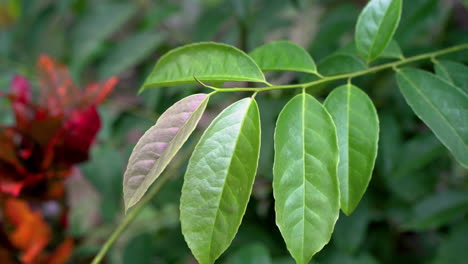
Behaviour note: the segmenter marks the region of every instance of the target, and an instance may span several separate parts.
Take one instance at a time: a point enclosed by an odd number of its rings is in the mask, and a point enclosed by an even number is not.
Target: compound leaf
[[[366,190],[371,178],[377,154],[379,131],[379,125],[377,113],[371,100],[362,90],[350,84],[346,84],[335,89],[328,96],[324,104],[326,108],[332,117],[337,129],[338,142],[340,154],[338,170],[338,176],[340,188],[340,194],[341,208],[346,215],[350,215],[354,211]]]
[[[276,222],[286,243],[288,249],[297,263],[302,264],[308,263],[314,254],[321,250],[329,241],[339,214],[339,190],[337,174],[338,156],[338,150],[336,130],[331,117],[324,107],[310,95],[303,93],[290,100],[279,115],[277,122],[274,141],[275,149],[273,190],[275,199]]]
[[[195,77],[204,82],[250,81],[251,82],[265,82],[265,78],[259,67],[255,64],[254,60],[242,51],[232,46],[224,44],[211,42],[203,42],[186,45],[172,50],[160,58],[150,75],[146,80],[141,90],[153,87],[171,86],[192,83],[196,83]]]
[[[251,193],[258,162],[260,146],[260,121],[257,103],[252,98],[246,98],[231,105],[219,114],[202,136],[189,162],[183,185],[180,205],[182,232],[189,247],[200,264],[211,264],[227,249],[234,237],[239,227]]]
[[[210,97],[206,94],[194,94],[183,99],[178,102],[165,111],[160,117],[154,126],[149,129],[140,139],[136,145],[130,157],[124,177],[123,187],[125,208],[127,210],[139,201],[151,185],[159,176],[167,166],[172,159],[194,130],[204,111]]]
[[[316,73],[316,66],[314,60],[304,48],[290,41],[275,41],[266,44],[255,49],[249,54],[255,61],[262,71],[266,72],[271,71],[293,71],[311,73]]]
[[[402,0],[371,0],[366,6],[361,13],[356,24],[356,33],[355,38],[358,51],[368,62],[380,56],[389,44],[397,28],[401,16]]]
[[[399,88],[407,102],[416,114],[419,117],[425,122],[443,144],[450,150],[461,165],[468,168],[468,123],[466,118],[468,114],[468,94],[462,89],[451,84],[428,72],[422,70],[407,68],[398,71],[397,77]]]

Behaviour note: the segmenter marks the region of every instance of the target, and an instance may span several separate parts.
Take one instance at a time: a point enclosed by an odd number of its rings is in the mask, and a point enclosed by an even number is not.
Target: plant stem
[[[468,48],[468,44],[462,44],[456,46],[436,51],[402,59],[398,61],[384,64],[372,67],[368,69],[350,73],[343,74],[324,77],[319,80],[314,81],[306,83],[299,84],[271,86],[267,87],[255,88],[220,88],[209,86],[204,84],[205,87],[215,90],[218,92],[238,92],[242,91],[259,92],[274,90],[288,89],[301,88],[308,88],[322,84],[338,80],[345,79],[349,79],[372,73],[375,73],[386,69],[393,68],[409,63],[426,59],[435,58],[435,57],[463,50]]]
[[[170,177],[173,173],[168,173],[166,172],[158,178],[152,189],[149,192],[125,217],[123,221],[112,234],[101,248],[98,254],[96,255],[91,264],[96,264],[100,263],[108,251],[113,245],[117,240],[118,238],[126,228],[135,218],[139,213],[146,205],[159,191],[164,184]]]

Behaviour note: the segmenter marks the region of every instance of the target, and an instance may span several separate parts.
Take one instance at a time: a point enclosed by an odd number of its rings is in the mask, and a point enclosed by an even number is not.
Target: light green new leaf
[[[273,190],[275,199],[276,222],[286,243],[288,249],[297,263],[302,264],[308,263],[314,254],[321,250],[329,241],[339,214],[339,190],[337,174],[338,157],[339,155],[337,141],[336,130],[331,117],[324,107],[310,95],[304,93],[295,97],[284,107],[279,116],[277,122],[274,141],[275,149]]]
[[[362,11],[357,21],[355,38],[358,51],[367,61],[371,61],[376,58],[379,57],[389,44],[397,28],[401,16],[402,0],[371,0]]]
[[[340,159],[338,169],[338,175],[340,187],[340,194],[341,208],[346,215],[350,215],[357,206],[366,190],[371,178],[377,153],[379,130],[379,123],[377,113],[371,99],[361,90],[353,85],[347,84],[334,89],[327,98],[324,104],[326,108],[332,117],[337,129],[338,142],[340,153]]]
[[[467,120],[468,112],[468,95],[465,91],[458,87],[454,86],[431,73],[416,69],[407,68],[399,71],[397,77],[399,87],[407,102],[413,110],[429,127],[443,144],[450,150],[461,165],[468,168],[468,124]]]
[[[164,112],[159,118],[155,125],[149,129],[140,139],[136,145],[130,157],[124,177],[123,187],[125,208],[127,210],[139,201],[151,185],[159,176],[163,171],[194,130],[204,111],[209,100],[209,96],[205,94],[194,94],[179,101]]]
[[[468,66],[463,64],[451,61],[438,61],[435,65],[435,70],[437,75],[443,79],[444,79],[455,86],[459,87],[468,93]]]
[[[212,264],[228,247],[234,238],[246,209],[251,192],[258,163],[260,147],[260,121],[257,103],[252,98],[246,98],[231,105],[219,114],[202,136],[190,159],[184,181],[180,204],[182,232],[191,251],[200,264]]]
[[[255,61],[262,71],[266,72],[269,71],[293,71],[311,73],[316,73],[316,66],[314,61],[308,52],[302,47],[290,41],[273,41],[257,48],[249,54]]]
[[[323,75],[328,76],[349,73],[364,70],[367,68],[366,64],[361,59],[356,56],[349,55],[343,54],[336,54],[329,56],[324,59],[320,62],[318,66],[319,72]]]
[[[150,31],[145,31],[134,34],[121,42],[114,48],[110,50],[109,54],[99,66],[99,76],[104,79],[114,75],[119,74],[145,59],[165,39],[165,36],[161,34],[156,34]]]
[[[265,78],[263,74],[252,58],[237,48],[225,44],[210,42],[201,42],[180,47],[170,51],[159,59],[150,75],[146,80],[141,90],[153,87],[171,86],[192,83],[196,83],[195,77],[204,82],[248,81],[253,82],[265,82]]]

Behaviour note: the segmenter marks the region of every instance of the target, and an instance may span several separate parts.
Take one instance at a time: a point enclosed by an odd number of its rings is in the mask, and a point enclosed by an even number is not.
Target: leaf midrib
[[[212,258],[212,252],[213,236],[216,222],[218,217],[220,204],[225,190],[226,184],[227,175],[229,175],[229,173],[232,163],[233,159],[238,143],[245,121],[250,109],[253,99],[250,99],[249,105],[246,108],[246,110],[240,126],[238,135],[237,135],[233,150],[233,155],[231,155],[228,168],[225,175],[226,175],[224,184],[220,193],[216,208],[217,208],[213,223],[213,229],[212,227],[211,232],[208,250],[209,254],[209,258],[210,262]]]
[[[347,179],[347,187],[346,194],[347,198],[346,207],[346,211],[349,211],[350,201],[350,174],[349,169],[350,163],[349,156],[350,148],[349,141],[350,131],[349,126],[350,120],[349,122],[351,108],[350,101],[351,86],[349,83],[347,86],[347,99],[346,124],[346,134],[347,132],[346,143],[347,149],[345,153],[347,157],[346,175]]]
[[[306,191],[306,174],[305,161],[306,163],[305,156],[305,127],[306,129],[305,120],[305,110],[306,98],[305,89],[303,89],[302,108],[302,117],[301,115],[302,121],[302,155],[303,163],[302,161],[303,169],[303,212],[302,216],[303,230],[303,234],[301,238],[302,239],[301,248],[301,258],[305,258],[304,254],[305,242],[305,216],[306,212],[305,211],[306,203],[305,199]]]

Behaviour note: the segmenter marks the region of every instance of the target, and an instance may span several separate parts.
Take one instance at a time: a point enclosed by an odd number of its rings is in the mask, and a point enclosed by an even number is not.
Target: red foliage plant
[[[4,233],[0,238],[0,246],[6,249],[5,243],[11,248],[17,249],[22,252],[21,263],[42,263],[47,259],[46,263],[64,263],[56,259],[66,260],[62,253],[52,259],[54,252],[47,258],[41,253],[50,241],[51,233],[50,228],[39,212],[34,212],[30,203],[48,200],[60,200],[64,198],[64,179],[71,174],[73,166],[88,159],[89,150],[100,127],[100,120],[96,107],[106,98],[118,81],[115,76],[102,83],[92,83],[83,90],[74,85],[67,68],[47,56],[41,55],[38,62],[39,91],[38,98],[34,103],[30,83],[22,76],[14,77],[11,84],[11,93],[0,95],[8,99],[11,103],[15,121],[13,126],[0,126],[0,198],[3,214],[2,224]],[[70,253],[72,244],[68,238],[57,248]],[[0,247],[0,263],[7,263],[5,259]]]

